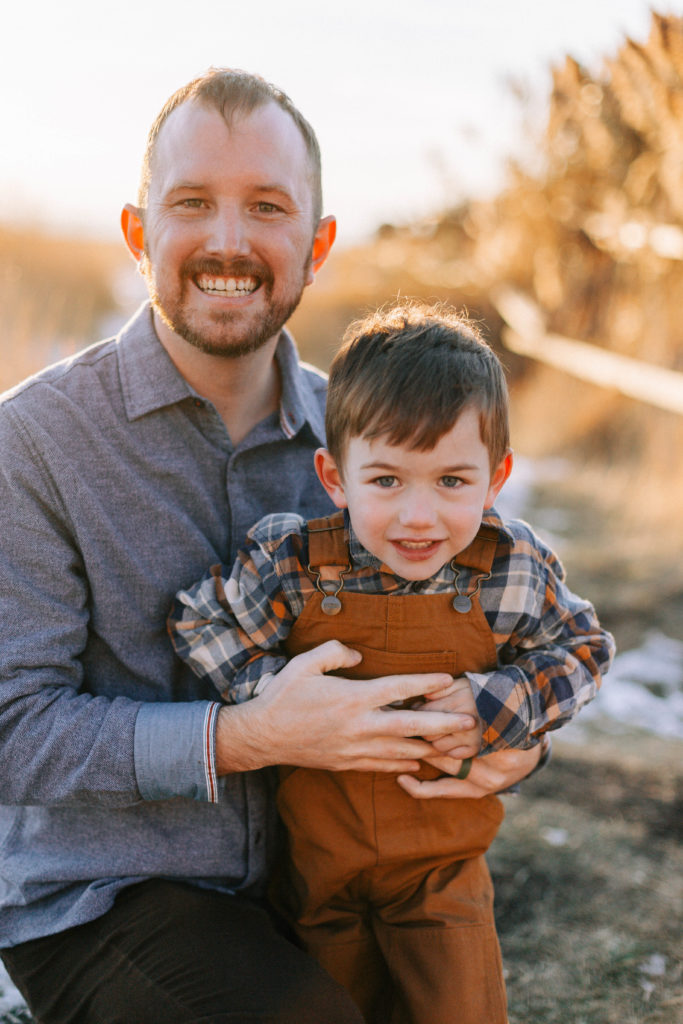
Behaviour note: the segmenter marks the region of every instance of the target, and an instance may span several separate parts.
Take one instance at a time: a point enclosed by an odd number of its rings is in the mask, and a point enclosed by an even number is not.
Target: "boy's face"
[[[467,407],[454,425],[430,451],[411,450],[403,445],[391,445],[381,438],[354,437],[347,443],[342,476],[329,452],[323,448],[316,452],[316,469],[323,485],[338,508],[348,507],[353,527],[361,543],[395,573],[408,580],[427,579],[468,546],[478,532],[484,509],[492,505],[511,470],[512,456],[510,451],[491,473],[488,450],[481,439],[478,408]]]

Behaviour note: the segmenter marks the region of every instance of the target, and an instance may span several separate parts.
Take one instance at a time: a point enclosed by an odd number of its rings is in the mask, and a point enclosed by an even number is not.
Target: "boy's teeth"
[[[257,283],[255,279],[251,277],[235,278],[213,277],[202,275],[197,280],[198,285],[202,291],[215,293],[238,294],[248,294],[254,291],[257,287]]]
[[[422,541],[409,541],[405,540],[400,542],[402,546],[409,548],[419,549],[429,547],[435,542],[430,540]]]

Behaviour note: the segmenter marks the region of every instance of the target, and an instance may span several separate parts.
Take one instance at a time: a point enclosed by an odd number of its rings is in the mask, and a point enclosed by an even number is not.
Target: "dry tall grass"
[[[0,302],[3,313],[3,324],[0,336],[0,390],[4,390],[40,368],[99,338],[106,316],[117,308],[115,293],[116,277],[126,262],[123,247],[101,242],[55,237],[39,230],[2,227],[0,231]]]
[[[466,203],[429,222],[405,227],[384,227],[371,245],[334,256],[293,323],[307,356],[325,363],[348,316],[400,293],[449,300],[482,320],[512,373],[516,448],[531,455],[565,454],[581,465],[582,486],[605,497],[605,510],[636,544],[660,539],[664,528],[679,552],[683,547],[683,529],[670,513],[683,502],[683,478],[676,454],[683,449],[683,418],[623,397],[609,386],[599,388],[506,352],[501,341],[502,322],[490,299],[500,284],[509,284],[527,294],[542,309],[549,331],[585,341],[657,365],[683,371],[683,18],[653,14],[650,38],[643,44],[628,40],[595,76],[569,58],[555,73],[540,170],[533,174],[512,166],[508,185],[495,201]]]

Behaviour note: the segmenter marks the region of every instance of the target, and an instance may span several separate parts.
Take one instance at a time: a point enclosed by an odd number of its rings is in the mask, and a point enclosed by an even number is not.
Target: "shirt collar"
[[[151,305],[146,301],[123,328],[117,338],[119,366],[123,397],[127,415],[131,421],[192,396],[194,391],[175,367],[168,354],[159,340],[153,325]]]
[[[352,562],[359,567],[369,567],[376,571],[380,571],[396,576],[390,568],[367,550],[362,544],[355,533],[351,524],[347,509],[344,509],[344,520],[349,539],[349,552]],[[497,530],[501,539],[514,543],[513,534],[500,517],[494,507],[485,511],[482,520],[482,525],[489,526]],[[437,575],[444,571],[442,567]]]
[[[320,445],[325,445],[324,402],[320,394],[326,390],[326,376],[319,369],[300,361],[294,340],[287,330],[282,329],[276,350],[276,355],[281,375],[280,425],[285,436],[289,438],[295,436],[307,422]]]
[[[119,365],[124,403],[129,420],[133,420],[189,397],[197,397],[196,393],[176,368],[156,334],[150,302],[145,302],[117,336]],[[282,394],[280,406],[280,426],[287,438],[295,436],[306,422],[320,444],[325,442],[323,406],[319,393],[325,389],[325,376],[320,372],[299,362],[296,346],[290,334],[283,328],[277,346],[276,353],[282,381]],[[310,372],[302,373],[302,366]]]

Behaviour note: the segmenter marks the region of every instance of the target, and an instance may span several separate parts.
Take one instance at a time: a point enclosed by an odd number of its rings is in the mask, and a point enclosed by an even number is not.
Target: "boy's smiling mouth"
[[[398,539],[394,539],[390,541],[398,551],[408,556],[412,554],[418,555],[430,554],[440,546],[442,542],[440,539],[426,539],[420,540]]]

